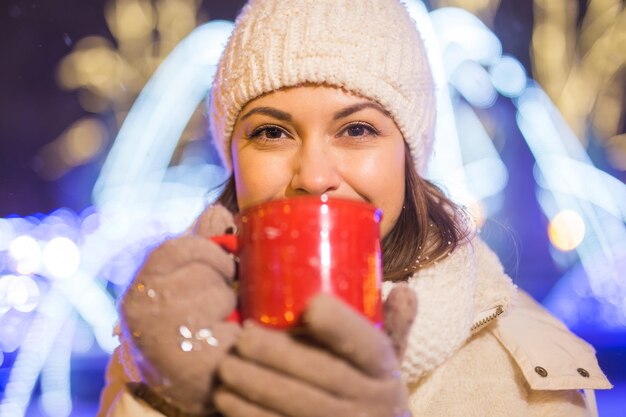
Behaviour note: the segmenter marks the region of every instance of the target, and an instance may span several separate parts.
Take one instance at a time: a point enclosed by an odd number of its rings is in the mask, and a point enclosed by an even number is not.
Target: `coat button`
[[[590,375],[588,371],[583,368],[578,368],[577,371],[582,377],[589,378]]]
[[[535,372],[542,377],[547,377],[548,373],[543,367],[538,366],[536,367],[535,368]]]

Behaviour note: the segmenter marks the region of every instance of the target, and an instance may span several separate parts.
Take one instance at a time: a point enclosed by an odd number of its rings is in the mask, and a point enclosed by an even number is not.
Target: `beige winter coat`
[[[510,417],[593,416],[595,411],[592,389],[606,389],[612,387],[598,366],[593,348],[567,330],[565,326],[524,293],[516,290],[504,273],[498,260],[482,241],[476,240],[459,248],[449,258],[435,266],[421,270],[408,281],[418,296],[418,314],[409,336],[409,347],[402,365],[403,374],[410,392],[410,404],[413,416],[446,417]],[[122,358],[119,347],[113,354],[108,369],[98,417],[158,417],[162,415],[131,395],[124,384],[137,379],[130,358]],[[385,283],[383,290],[386,295],[394,284]],[[588,397],[580,393],[584,388]]]

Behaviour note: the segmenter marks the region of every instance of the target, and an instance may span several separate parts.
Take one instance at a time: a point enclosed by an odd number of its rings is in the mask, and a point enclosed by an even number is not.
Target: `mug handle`
[[[238,243],[237,236],[233,234],[224,234],[210,237],[210,240],[217,244],[225,250],[230,253],[234,255],[238,254]],[[227,318],[226,320],[231,322],[240,323],[242,322],[240,313],[238,308],[235,308]]]
[[[210,237],[210,240],[217,244],[225,250],[230,253],[234,255],[238,254],[238,242],[236,234],[225,234],[223,235],[218,235]]]

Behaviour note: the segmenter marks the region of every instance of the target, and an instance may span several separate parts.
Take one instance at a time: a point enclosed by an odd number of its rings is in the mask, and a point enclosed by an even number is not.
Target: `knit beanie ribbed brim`
[[[418,172],[423,172],[432,147],[435,113],[435,95],[433,82],[422,40],[404,5],[395,0],[251,0],[243,9],[236,21],[235,28],[220,59],[212,88],[209,107],[211,133],[226,167],[231,168],[231,137],[234,125],[241,110],[249,101],[275,90],[310,83],[339,87],[379,103],[390,113],[405,139]]]

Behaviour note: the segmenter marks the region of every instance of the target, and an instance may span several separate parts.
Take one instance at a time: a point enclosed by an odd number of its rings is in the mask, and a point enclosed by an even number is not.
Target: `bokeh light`
[[[150,34],[154,26],[154,16],[149,0],[127,0],[114,3],[107,7],[106,15],[110,28],[117,38],[126,41],[140,39]]]
[[[56,237],[48,242],[45,246],[43,252],[43,263],[50,277],[59,279],[71,277],[78,269],[81,257],[79,249],[75,243],[66,237]]]
[[[480,108],[487,108],[494,104],[497,97],[497,93],[494,88],[488,73],[483,67],[476,62],[470,61],[465,61],[458,65],[450,78],[450,82],[467,101],[474,106]]]
[[[0,278],[0,314],[7,312],[11,307],[17,311],[25,313],[32,311],[36,308],[39,298],[40,293],[39,288],[35,282],[31,277],[18,275],[5,275]]]
[[[107,135],[106,129],[103,123],[99,119],[92,117],[84,117],[73,124],[61,135],[54,141],[42,148],[39,152],[36,167],[42,177],[47,180],[55,180],[66,174],[70,169],[88,162],[98,155],[103,148],[106,141]]]
[[[10,243],[9,250],[9,254],[14,262],[15,271],[21,274],[30,274],[39,270],[41,263],[42,251],[37,241],[31,236],[22,235],[17,237]]]
[[[498,38],[479,18],[464,10],[456,8],[446,7],[434,10],[430,13],[430,17],[438,36],[440,45],[445,57],[445,49],[456,45],[460,46],[459,51],[463,51],[463,59],[456,59],[455,62],[461,62],[465,60],[469,60],[477,62],[482,65],[490,65],[498,61],[502,52],[502,46]],[[446,65],[446,69],[449,75],[455,68]]]
[[[46,415],[52,417],[66,417],[71,416],[72,408],[72,400],[68,393],[55,391],[50,392],[43,392],[39,398],[39,403],[40,407],[45,414]]]
[[[515,58],[508,56],[503,56],[497,63],[490,68],[491,81],[500,94],[509,97],[515,97],[519,96],[526,86],[526,73],[521,63]]]
[[[38,305],[40,293],[37,285],[30,277],[22,276],[18,282],[14,283],[14,294],[15,292],[13,303],[13,308],[18,311],[26,313],[34,310]]]
[[[73,166],[85,163],[95,156],[101,149],[105,140],[106,132],[102,122],[94,118],[85,118],[75,123],[63,137],[63,158],[68,165]]]
[[[86,353],[94,346],[95,340],[94,336],[90,329],[89,325],[82,320],[78,319],[76,326],[76,331],[73,338],[72,343],[72,351],[78,353]]]
[[[10,244],[14,238],[13,233],[14,232],[11,223],[8,219],[4,219],[0,218],[0,251],[8,250]]]
[[[578,247],[585,237],[585,225],[581,216],[576,212],[572,210],[564,210],[560,212],[549,222],[548,233],[551,243],[558,249],[564,251],[569,251]]]

